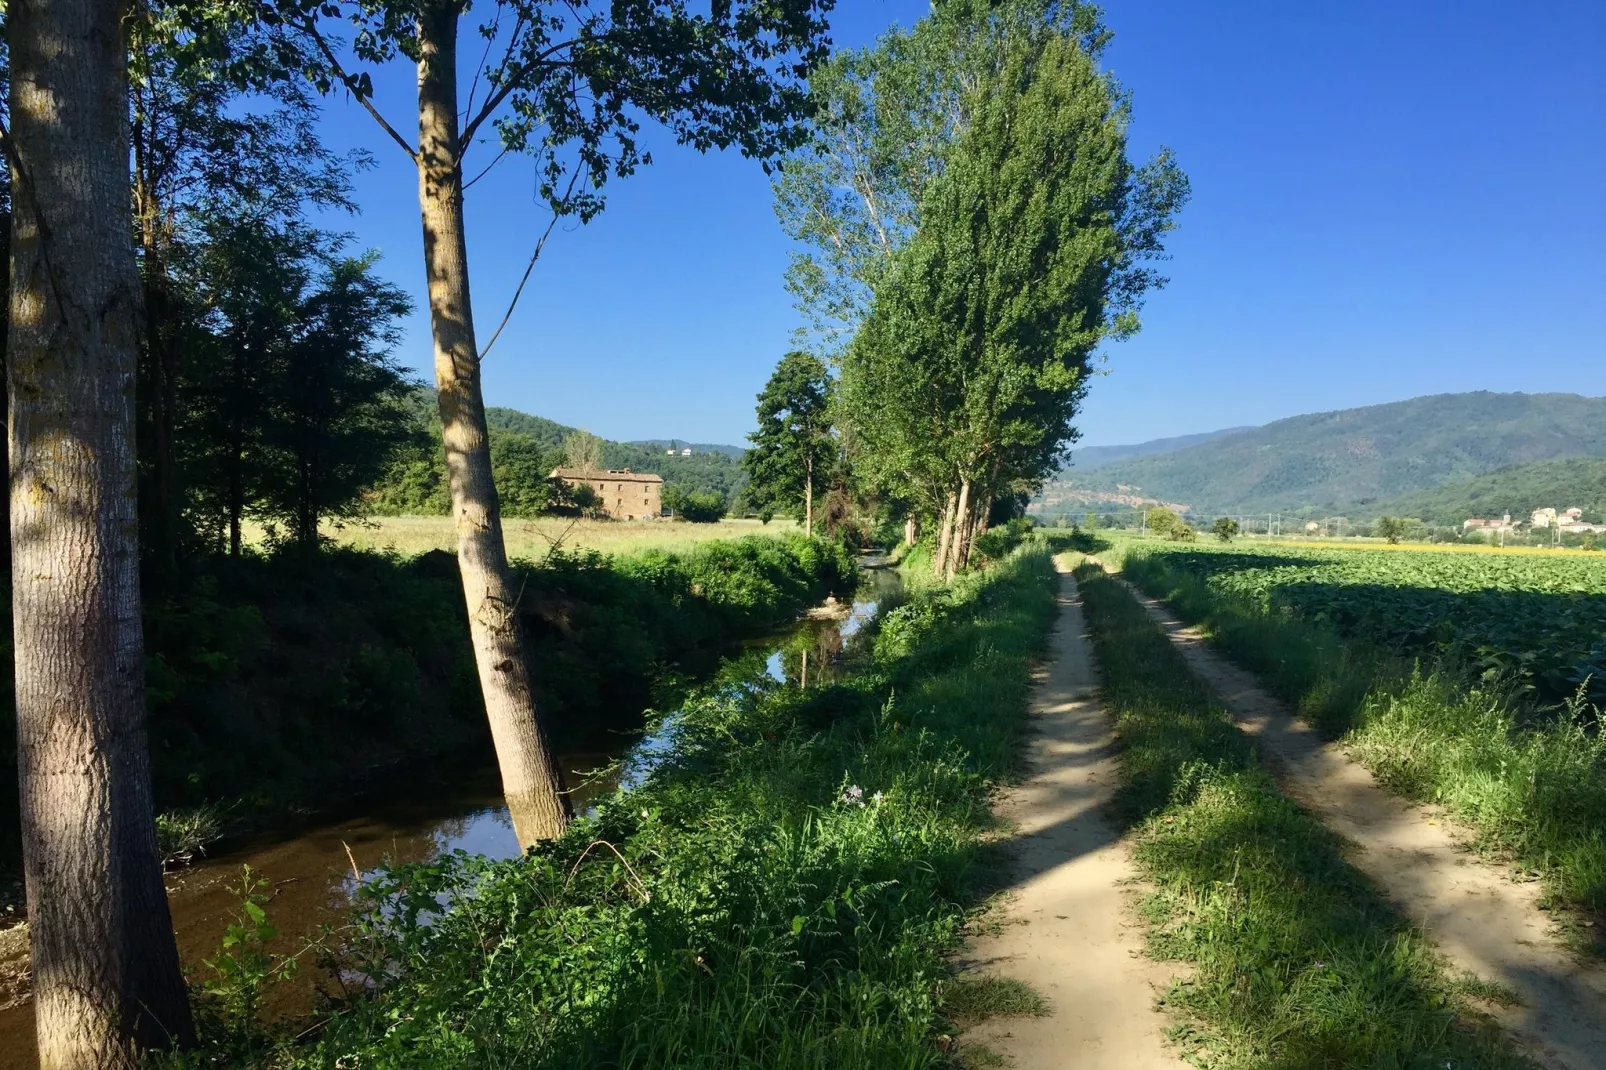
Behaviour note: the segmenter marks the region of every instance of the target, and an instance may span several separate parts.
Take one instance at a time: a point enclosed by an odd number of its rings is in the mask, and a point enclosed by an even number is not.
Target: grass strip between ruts
[[[1076,571],[1102,678],[1103,697],[1122,744],[1119,812],[1134,826],[1136,861],[1150,889],[1141,901],[1152,956],[1189,964],[1189,976],[1175,982],[1163,1001],[1178,1018],[1172,1034],[1195,1061],[1211,1068],[1498,1068],[1530,1066],[1472,1001],[1502,997],[1493,986],[1453,973],[1425,936],[1394,913],[1374,886],[1345,860],[1340,839],[1314,817],[1282,795],[1259,763],[1251,741],[1235,727],[1128,591],[1094,564],[1084,563]]]

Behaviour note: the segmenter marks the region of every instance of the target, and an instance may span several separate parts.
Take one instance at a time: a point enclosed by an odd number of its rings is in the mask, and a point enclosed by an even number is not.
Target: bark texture
[[[122,4],[114,0],[19,0],[10,7],[13,216],[8,377],[14,651],[21,814],[39,1052],[43,1068],[136,1067],[140,1050],[192,1040],[192,1024],[177,956],[155,840],[145,733],[134,444],[134,387],[141,323],[128,174],[127,83]]]
[[[457,4],[430,4],[419,14],[419,119],[418,172],[436,378],[446,464],[458,545],[458,556],[477,668],[508,804],[520,843],[526,846],[559,835],[567,824],[568,810],[560,772],[540,724],[517,612],[517,594],[505,551],[497,492],[494,486],[471,307],[464,218],[457,101]]]

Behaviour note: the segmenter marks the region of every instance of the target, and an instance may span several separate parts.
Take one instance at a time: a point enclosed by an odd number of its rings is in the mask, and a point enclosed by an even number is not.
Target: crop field
[[[1194,574],[1214,592],[1252,601],[1266,609],[1332,625],[1345,635],[1363,638],[1393,652],[1414,656],[1444,656],[1475,668],[1517,676],[1551,702],[1572,695],[1587,682],[1589,697],[1598,704],[1606,700],[1606,555],[1475,554],[1426,551],[1403,553],[1390,549],[1335,549],[1310,546],[1207,546],[1194,544],[1142,543],[1127,550],[1128,567],[1143,568],[1145,562]]]

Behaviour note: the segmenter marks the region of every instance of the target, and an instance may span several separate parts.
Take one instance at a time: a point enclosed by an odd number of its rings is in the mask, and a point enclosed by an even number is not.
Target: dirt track
[[[1537,1060],[1557,1070],[1592,1070],[1606,1065],[1606,969],[1596,962],[1581,962],[1551,935],[1549,919],[1538,909],[1539,885],[1509,880],[1504,870],[1469,853],[1446,826],[1444,817],[1386,793],[1367,770],[1298,721],[1286,706],[1258,686],[1253,676],[1210,649],[1200,631],[1182,624],[1161,602],[1131,590],[1244,730],[1256,737],[1271,761],[1283,790],[1356,846],[1351,860],[1377,883],[1404,914],[1430,934],[1452,963],[1485,979],[1498,981],[1520,996],[1520,1006],[1490,1009],[1506,1028],[1526,1043]]]
[[[1155,1007],[1156,996],[1169,977],[1168,969],[1141,957],[1142,938],[1129,914],[1127,888],[1135,873],[1128,851],[1104,813],[1118,783],[1113,734],[1097,699],[1097,680],[1075,580],[1060,575],[1060,617],[1050,641],[1050,656],[1037,681],[1032,712],[1037,733],[1029,749],[1029,779],[1005,798],[999,812],[1017,826],[1011,841],[1013,898],[997,931],[973,941],[969,969],[1024,981],[1048,1000],[1050,1011],[1045,1017],[998,1019],[982,1024],[966,1035],[1005,1055],[1020,1070],[1074,1067],[1090,1070],[1170,1070],[1184,1066],[1161,1037],[1166,1021]]]

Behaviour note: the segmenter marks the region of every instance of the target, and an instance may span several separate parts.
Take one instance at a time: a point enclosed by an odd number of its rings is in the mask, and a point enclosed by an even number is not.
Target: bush
[[[685,495],[679,510],[682,518],[691,523],[718,523],[726,514],[726,504],[723,496],[713,491],[695,491]]]

